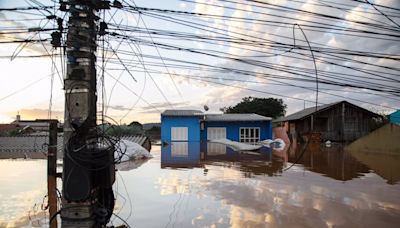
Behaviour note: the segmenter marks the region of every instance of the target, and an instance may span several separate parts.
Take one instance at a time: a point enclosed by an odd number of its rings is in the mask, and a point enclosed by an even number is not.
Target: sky
[[[117,123],[128,123],[135,120],[143,123],[160,122],[160,113],[166,109],[202,109],[206,104],[213,113],[221,108],[234,105],[246,96],[282,98],[287,106],[287,115],[315,104],[315,69],[306,38],[312,49],[321,51],[314,51],[316,68],[322,82],[331,80],[350,86],[319,83],[318,104],[325,104],[342,100],[346,100],[375,112],[388,113],[400,108],[400,99],[398,90],[393,93],[383,92],[377,89],[400,88],[399,76],[400,28],[400,1],[396,0],[369,1],[375,4],[387,6],[374,9],[371,5],[354,1],[279,0],[272,1],[200,0],[175,1],[174,0],[123,1],[124,9],[112,9],[104,13],[110,32],[119,34],[105,36],[105,60],[104,81],[105,93],[104,112]],[[60,49],[53,49],[48,41],[28,44],[22,48],[20,44],[4,42],[12,40],[49,38],[51,32],[27,33],[10,33],[16,29],[39,28],[54,28],[54,22],[44,18],[54,10],[47,11],[0,11],[0,57],[1,80],[0,87],[0,123],[12,122],[18,112],[23,119],[56,118],[63,121],[64,100],[63,79],[65,75],[65,66],[59,56],[42,58],[22,57],[39,55],[60,54]],[[0,2],[0,8],[37,6],[34,1],[17,1],[5,0]],[[98,78],[102,75],[102,44],[100,40],[97,56]],[[294,69],[303,69],[309,80],[293,80],[300,76],[290,73]],[[350,32],[352,30],[364,30],[389,34],[393,36]],[[337,51],[370,53],[366,56],[342,54]],[[372,29],[370,24],[384,26],[390,30]],[[314,15],[321,14],[345,19],[322,18]],[[179,14],[158,10],[165,9],[186,12]],[[374,57],[372,53],[377,53],[394,58]],[[43,5],[54,6],[52,1],[40,1]],[[65,24],[68,16],[57,10],[57,15],[65,18]],[[138,14],[133,7],[141,7],[144,13]],[[99,110],[102,105],[101,92],[99,92]],[[295,43],[304,49],[290,48]],[[102,88],[101,80],[98,80],[98,91]],[[323,23],[325,27],[312,27]],[[325,54],[327,49],[336,51]],[[10,59],[16,52],[18,57]],[[176,33],[162,36],[171,31]]]

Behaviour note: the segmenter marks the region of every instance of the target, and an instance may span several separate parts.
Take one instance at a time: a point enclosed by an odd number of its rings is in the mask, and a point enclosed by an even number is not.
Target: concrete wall
[[[161,140],[164,141],[171,141],[171,127],[187,127],[188,129],[188,141],[200,141],[200,121],[199,117],[193,116],[187,116],[189,117],[181,116],[161,116]]]
[[[205,129],[201,131],[201,140],[207,141],[207,128],[210,127],[225,127],[226,129],[227,138],[234,141],[239,141],[240,127],[259,127],[260,129],[260,140],[271,139],[272,139],[272,125],[271,121],[265,121],[243,122],[229,122],[223,121],[225,122],[205,122],[204,128]]]

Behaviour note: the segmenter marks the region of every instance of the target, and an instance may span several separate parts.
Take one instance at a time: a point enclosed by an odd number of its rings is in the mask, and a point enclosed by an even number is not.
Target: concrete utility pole
[[[96,40],[98,19],[97,10],[109,8],[109,2],[102,0],[70,0],[63,4],[70,15],[68,23],[67,46],[67,74],[64,82],[65,94],[64,140],[62,208],[61,209],[62,227],[101,227],[107,223],[114,207],[114,198],[112,194],[112,186],[114,174],[113,159],[113,151],[99,148],[99,136],[96,123],[96,103],[97,99],[96,92]]]

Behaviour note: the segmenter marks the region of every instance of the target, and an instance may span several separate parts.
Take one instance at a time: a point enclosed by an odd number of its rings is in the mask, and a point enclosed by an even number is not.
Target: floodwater
[[[117,200],[115,212],[133,227],[293,227],[398,227],[400,223],[400,155],[377,155],[354,153],[343,150],[342,146],[333,145],[329,148],[322,146],[312,146],[305,148],[300,144],[286,148],[282,151],[273,151],[266,148],[256,152],[236,152],[229,148],[218,144],[182,143],[174,143],[165,147],[153,146],[152,150],[153,158],[140,164],[136,163],[120,167],[123,171],[117,172],[117,180],[114,186]],[[40,212],[40,206],[46,191],[46,162],[42,160],[7,160],[0,160],[0,228],[15,223],[14,226],[45,226],[45,219]],[[112,219],[114,225],[122,225],[122,221],[114,215]],[[298,163],[291,167],[294,161]]]

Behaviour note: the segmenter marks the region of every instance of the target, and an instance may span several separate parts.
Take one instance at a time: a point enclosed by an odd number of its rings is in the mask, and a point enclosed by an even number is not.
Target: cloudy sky
[[[104,53],[105,114],[122,123],[128,123],[134,120],[142,122],[158,122],[162,111],[169,108],[202,109],[205,104],[213,111],[235,104],[245,96],[282,98],[288,106],[287,114],[315,105],[316,89],[314,59],[319,79],[318,87],[318,104],[325,104],[341,100],[345,100],[377,112],[388,113],[400,108],[400,64],[400,0],[364,1],[299,0],[251,1],[227,0],[137,1],[122,1],[123,9],[113,8],[104,13],[110,34],[105,36]],[[62,120],[64,105],[63,78],[65,74],[65,61],[61,58],[59,49],[53,50],[49,41],[26,44],[14,42],[27,39],[37,40],[49,38],[52,31],[26,32],[30,28],[54,28],[54,21],[45,18],[55,12],[66,24],[68,16],[58,10],[39,10],[0,11],[0,67],[1,71],[0,96],[0,123],[11,122],[19,111],[23,119],[48,118],[51,106],[51,117]],[[6,0],[0,2],[0,8],[39,6],[33,1],[16,1]],[[98,78],[102,75],[103,42],[99,41],[98,58]],[[46,6],[55,6],[52,1],[39,1]],[[33,57],[53,54],[53,57]],[[99,90],[103,87],[99,81]],[[103,101],[99,99],[99,107]]]

